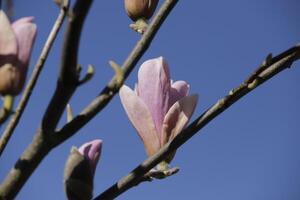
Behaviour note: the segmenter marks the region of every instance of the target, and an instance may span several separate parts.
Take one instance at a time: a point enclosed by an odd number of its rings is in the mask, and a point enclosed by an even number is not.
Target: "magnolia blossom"
[[[125,5],[125,8],[128,15],[133,21],[135,21],[142,18],[145,19],[150,19],[153,14],[155,10],[158,3],[158,0],[126,0],[124,1]]]
[[[0,94],[4,95],[7,94],[15,95],[19,94],[23,87],[25,81],[30,57],[33,44],[36,34],[37,30],[37,26],[32,22],[34,17],[25,17],[18,20],[12,24],[10,24],[9,20],[5,14],[1,9],[0,11]]]
[[[97,139],[84,144],[78,149],[75,147],[73,147],[67,161],[65,166],[64,177],[64,182],[66,194],[69,200],[77,199],[84,200],[88,200],[92,199],[93,193],[93,182],[95,170],[100,157],[102,146],[102,141]]]
[[[174,138],[187,124],[192,115],[197,103],[198,97],[197,95],[188,95],[190,86],[184,81],[171,81],[168,65],[166,61],[163,57],[152,59],[143,63],[138,72],[138,82],[134,91],[125,85],[121,87],[120,92],[121,101],[130,120],[137,131],[144,144],[146,152],[150,156],[157,152],[162,146]],[[172,158],[169,158],[168,162],[170,162]]]

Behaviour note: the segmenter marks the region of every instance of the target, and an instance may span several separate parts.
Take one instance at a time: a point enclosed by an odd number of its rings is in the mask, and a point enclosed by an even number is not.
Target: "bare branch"
[[[26,87],[19,103],[14,114],[11,119],[5,130],[1,136],[0,143],[0,157],[4,150],[16,127],[23,113],[35,86],[41,71],[42,71],[45,62],[47,58],[51,48],[59,31],[61,27],[67,12],[68,6],[64,7],[62,7],[58,16],[48,37],[43,48],[38,60],[33,71],[30,79]]]
[[[79,74],[77,68],[77,64],[78,51],[80,40],[81,33],[83,26],[84,21],[91,5],[94,0],[77,0],[72,10],[68,11],[68,20],[67,29],[65,35],[62,56],[61,60],[62,60],[59,77],[57,83],[56,89],[43,118],[42,123],[42,129],[44,133],[49,133],[53,132],[57,125],[65,109],[67,104],[75,91],[78,85],[79,79]]]
[[[225,110],[244,96],[250,92],[255,88],[285,69],[290,67],[294,61],[300,59],[300,43],[298,45],[284,52],[273,58],[269,58],[268,62],[258,68],[254,74],[238,87],[230,91],[228,95],[221,99],[207,110],[171,141],[162,148],[154,155],[146,160],[137,167],[131,172],[94,199],[95,200],[108,200],[116,198],[124,192],[138,184],[142,181],[145,181],[145,174],[154,167],[171,153],[180,147],[207,124],[217,117]]]

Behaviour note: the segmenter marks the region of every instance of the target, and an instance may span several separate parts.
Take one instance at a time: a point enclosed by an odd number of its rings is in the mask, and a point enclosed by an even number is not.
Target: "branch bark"
[[[72,10],[68,11],[68,22],[67,29],[65,33],[64,43],[62,53],[62,60],[59,77],[57,82],[57,86],[53,96],[43,118],[42,123],[42,130],[45,132],[52,133],[56,127],[65,109],[67,104],[74,93],[78,85],[79,78],[78,67],[77,59],[81,33],[83,26],[83,24],[93,0],[77,0]]]
[[[124,192],[142,182],[145,174],[170,154],[180,147],[207,124],[217,117],[224,111],[244,96],[260,85],[285,69],[290,67],[294,61],[300,59],[300,43],[294,47],[284,52],[273,58],[268,56],[265,62],[244,82],[236,88],[230,91],[228,95],[221,99],[207,110],[171,141],[162,148],[154,155],[146,160],[132,171],[94,199],[95,200],[108,200],[116,198]]]

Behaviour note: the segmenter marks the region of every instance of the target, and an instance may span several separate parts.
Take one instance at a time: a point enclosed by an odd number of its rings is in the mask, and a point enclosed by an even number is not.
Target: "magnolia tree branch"
[[[43,118],[42,123],[42,130],[46,133],[51,134],[55,129],[65,109],[67,104],[74,93],[78,85],[79,79],[79,73],[77,59],[80,40],[83,24],[93,0],[77,0],[73,8],[68,13],[68,22],[67,29],[65,35],[63,48],[62,53],[62,60],[59,77],[57,83],[56,89],[48,107]]]
[[[68,22],[68,27],[66,32],[63,50],[61,71],[58,80],[56,89],[43,118],[41,127],[36,133],[32,142],[24,152],[6,178],[0,186],[0,198],[5,200],[14,199],[22,187],[26,182],[30,176],[47,154],[55,147],[60,144],[73,135],[82,127],[87,123],[109,103],[113,96],[117,93],[123,82],[129,75],[132,70],[149,46],[156,33],[166,18],[178,1],[179,0],[166,0],[148,28],[146,32],[142,37],[124,63],[123,68],[119,68],[115,63],[111,63],[116,71],[116,75],[102,91],[80,115],[76,117],[60,131],[53,133],[69,100],[75,91],[80,81],[78,81],[79,75],[77,65],[77,52],[79,44],[80,34],[84,19],[93,0],[77,0],[73,10],[68,12],[69,19]]]
[[[175,151],[206,125],[218,116],[224,111],[244,96],[260,85],[285,69],[290,67],[296,60],[300,59],[300,43],[298,45],[284,52],[273,58],[269,55],[260,67],[244,82],[236,88],[230,91],[228,95],[221,99],[207,110],[172,140],[162,148],[154,155],[143,162],[131,172],[94,199],[95,200],[109,200],[117,197],[127,190],[143,181],[146,173],[167,157],[171,153]]]
[[[63,48],[61,70],[60,76],[59,76],[56,90],[45,113],[41,127],[37,132],[32,142],[19,159],[4,181],[0,186],[0,199],[13,199],[42,160],[49,152],[53,148],[51,131],[55,128],[70,97],[71,97],[77,86],[77,53],[79,45],[80,35],[83,23],[92,2],[92,0],[77,0],[72,11],[68,10],[68,27],[65,36],[65,41]]]
[[[165,1],[155,16],[140,40],[130,54],[120,69],[123,72],[120,74],[116,73],[116,74],[108,84],[92,102],[77,116],[73,120],[68,123],[59,131],[55,134],[57,135],[55,143],[59,144],[75,134],[77,131],[85,125],[97,114],[105,107],[119,90],[123,83],[126,79],[144,53],[149,47],[153,39],[160,27],[174,7],[177,4],[178,0],[165,0]],[[114,65],[114,63],[111,64]]]
[[[1,156],[18,123],[23,113],[32,93],[37,81],[40,74],[43,68],[51,48],[62,25],[68,9],[69,2],[67,0],[67,3],[63,6],[62,6],[59,14],[49,35],[45,43],[41,53],[33,71],[30,79],[26,87],[19,103],[14,114],[10,120],[5,130],[2,134],[0,140],[0,156]]]

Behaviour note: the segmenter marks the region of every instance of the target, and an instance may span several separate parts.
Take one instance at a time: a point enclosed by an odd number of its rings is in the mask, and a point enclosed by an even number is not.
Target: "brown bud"
[[[133,21],[137,21],[137,20],[142,18],[147,19],[151,18],[157,6],[158,2],[158,0],[125,0],[125,8],[128,15]]]
[[[23,87],[25,80],[25,76],[26,72],[22,71],[21,69],[16,67],[11,63],[3,63],[5,64],[0,64],[0,94],[3,95],[9,94],[14,96],[20,93]],[[0,60],[2,60],[1,57],[2,57],[0,54]]]

